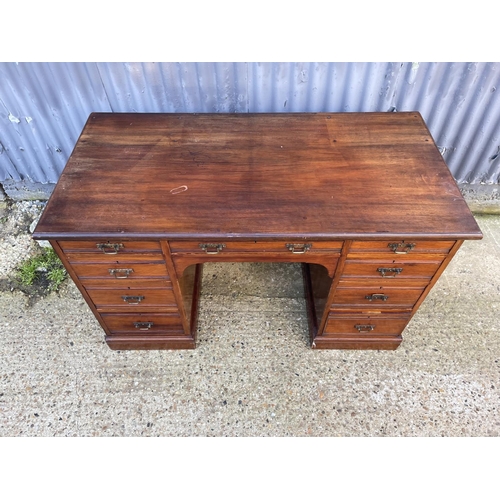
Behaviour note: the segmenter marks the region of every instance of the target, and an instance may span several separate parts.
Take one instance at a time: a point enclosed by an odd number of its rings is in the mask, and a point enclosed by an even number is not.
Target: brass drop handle
[[[363,332],[370,332],[374,330],[375,326],[373,325],[363,325],[359,324],[354,326],[360,333]]]
[[[377,300],[387,301],[389,297],[387,295],[381,294],[372,294],[370,295],[366,295],[365,298],[370,301]]]
[[[201,249],[205,250],[205,253],[211,255],[215,255],[219,253],[222,249],[226,247],[226,245],[224,244],[210,243],[206,243],[204,244],[200,243],[199,246]]]
[[[389,243],[388,246],[396,254],[406,254],[410,252],[416,245],[416,243],[406,243],[402,242],[400,243]],[[405,249],[406,250],[401,250],[401,249]]]
[[[113,276],[117,279],[123,279],[128,278],[128,276],[135,270],[131,269],[108,269],[110,275]]]
[[[384,278],[393,278],[395,277],[403,271],[403,268],[378,268],[377,271],[382,274],[380,275]],[[395,273],[391,275],[389,275],[385,274],[388,273]]]
[[[102,250],[104,254],[113,255],[113,254],[117,254],[119,250],[123,248],[124,246],[123,244],[111,243],[99,243],[95,245],[98,249]],[[107,249],[111,249],[111,251],[107,251]]]
[[[153,322],[134,322],[134,324],[135,328],[140,330],[143,331],[150,330],[154,324]]]
[[[122,298],[127,304],[136,305],[140,303],[141,301],[145,299],[145,297],[143,296],[122,296]]]
[[[296,254],[303,254],[307,252],[312,246],[312,244],[285,244],[286,247],[291,253]]]

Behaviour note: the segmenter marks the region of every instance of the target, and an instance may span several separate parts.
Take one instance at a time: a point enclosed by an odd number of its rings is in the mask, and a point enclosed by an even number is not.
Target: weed
[[[28,286],[45,284],[50,291],[57,291],[66,278],[67,273],[56,253],[51,249],[43,249],[40,254],[32,257],[20,265],[18,269],[17,278],[22,285]]]

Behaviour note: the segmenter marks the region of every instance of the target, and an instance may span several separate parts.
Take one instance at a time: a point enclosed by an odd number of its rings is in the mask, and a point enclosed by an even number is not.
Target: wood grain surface
[[[420,115],[416,112],[397,113],[237,114],[158,114],[92,113],[34,232],[35,239],[58,239],[103,237],[213,239],[224,237],[347,239],[380,239],[393,236],[444,239],[480,239],[481,233]]]

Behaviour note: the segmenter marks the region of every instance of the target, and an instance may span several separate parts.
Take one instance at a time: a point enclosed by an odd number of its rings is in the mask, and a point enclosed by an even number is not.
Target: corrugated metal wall
[[[317,112],[420,111],[457,182],[480,183],[498,183],[500,174],[500,80],[500,63],[0,63],[0,182],[9,180],[48,183],[56,182],[71,152],[89,113],[93,111],[136,112],[237,112]]]

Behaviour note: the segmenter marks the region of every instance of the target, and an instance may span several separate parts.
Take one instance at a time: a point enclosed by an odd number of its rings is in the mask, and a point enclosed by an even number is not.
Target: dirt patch
[[[28,306],[32,306],[44,297],[53,292],[51,288],[51,283],[45,272],[40,272],[36,279],[34,280],[33,284],[29,285],[24,284],[15,278],[0,278],[0,292],[9,292],[20,291],[26,295],[28,299]]]
[[[30,225],[40,216],[46,203],[41,201],[13,202],[7,199],[3,204],[3,208],[0,215],[0,292],[9,292],[20,291],[27,296],[29,305],[33,305],[41,298],[51,293],[54,289],[47,273],[42,270],[36,272],[36,277],[31,284],[23,283],[19,275],[19,269],[26,261],[44,252],[31,238]]]

